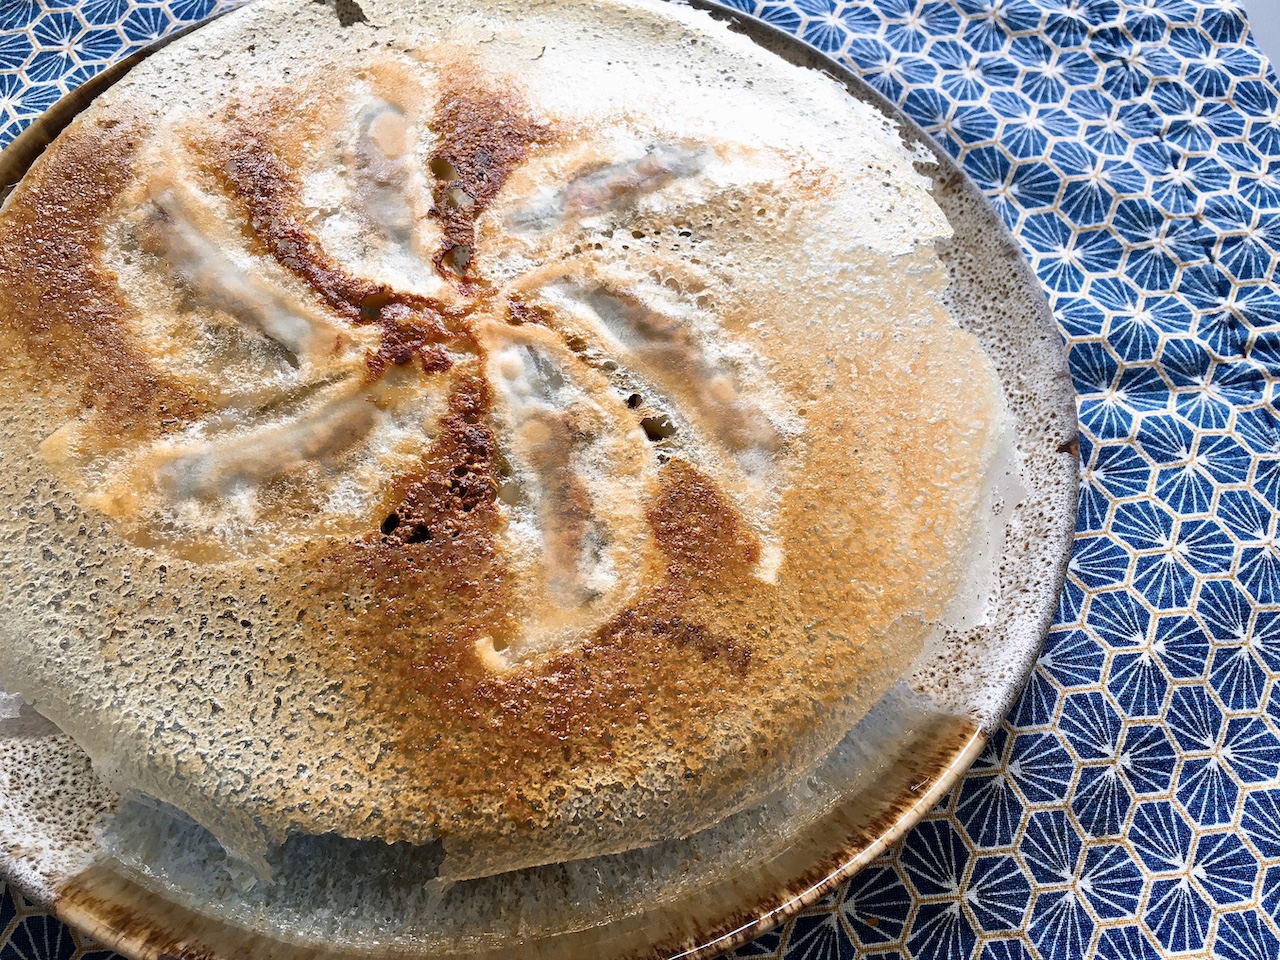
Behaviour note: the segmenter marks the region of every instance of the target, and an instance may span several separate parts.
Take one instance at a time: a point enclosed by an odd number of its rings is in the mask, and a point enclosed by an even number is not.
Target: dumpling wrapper
[[[445,845],[444,880],[612,852],[693,833],[767,796],[814,765],[910,665],[948,612],[965,609],[974,554],[991,536],[990,476],[1010,445],[1009,417],[992,363],[945,309],[946,277],[933,245],[951,232],[893,125],[824,78],[763,57],[719,25],[656,3],[532,5],[515,24],[498,3],[366,3],[369,22],[337,34],[329,12],[308,0],[262,0],[147,60],[68,128],[0,212],[0,345],[7,496],[0,679],[73,735],[115,785],[178,806],[249,862],[293,832]]]

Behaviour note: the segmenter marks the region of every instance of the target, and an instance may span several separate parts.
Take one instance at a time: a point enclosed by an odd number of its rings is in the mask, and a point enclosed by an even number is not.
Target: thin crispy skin
[[[155,370],[130,341],[122,321],[126,308],[109,276],[104,276],[97,259],[106,220],[122,187],[133,177],[131,163],[137,140],[146,130],[141,124],[114,123],[71,139],[46,162],[41,193],[16,209],[6,220],[6,256],[0,259],[0,285],[7,305],[0,319],[7,333],[23,345],[49,380],[79,387],[78,401],[112,419],[122,434],[155,422],[158,414],[185,415],[199,410],[198,401]],[[67,226],[73,226],[79,237],[67,239]]]
[[[785,345],[750,331],[760,318],[786,330],[788,297],[743,304],[722,287],[714,336],[682,313],[628,299],[644,322],[634,366],[639,402],[619,387],[628,356],[592,343],[588,319],[551,293],[509,284],[494,272],[507,253],[492,231],[543,164],[579,165],[570,183],[594,183],[572,122],[548,115],[513,81],[464,64],[439,73],[431,114],[404,114],[454,173],[435,180],[429,214],[439,232],[431,264],[448,289],[432,297],[352,272],[320,237],[304,180],[356,109],[316,77],[237,101],[220,117],[158,134],[119,106],[92,113],[64,135],[0,215],[0,331],[9,354],[4,403],[21,425],[7,448],[48,501],[91,532],[32,531],[59,569],[74,570],[95,541],[144,602],[114,605],[71,576],[85,616],[104,618],[108,641],[79,641],[63,659],[65,675],[31,676],[26,662],[0,663],[5,681],[35,694],[128,784],[182,806],[245,851],[256,829],[277,840],[293,830],[396,841],[444,838],[453,877],[618,850],[698,829],[766,793],[812,763],[909,664],[955,588],[998,412],[998,386],[979,349],[938,309],[923,307],[915,341],[853,348],[856,363],[881,355],[902,372],[846,395],[813,375],[838,350],[820,334]],[[284,471],[237,461],[182,503],[250,495],[271,540],[229,531],[217,551],[181,547],[162,532],[185,517],[147,493],[91,507],[91,488],[141,447],[205,429],[206,372],[177,369],[145,331],[149,312],[172,309],[173,272],[139,254],[138,285],[126,288],[112,267],[161,142],[174,145],[190,168],[179,172],[242,229],[245,268],[351,333],[331,376],[368,395],[372,413],[309,461]],[[501,326],[562,342],[571,413],[541,414],[525,466],[513,462],[489,366]],[[546,569],[571,569],[591,549],[616,552],[597,566],[623,586],[603,593],[568,578],[545,603],[587,610],[570,629],[526,650],[521,618]],[[544,564],[501,492],[520,466],[547,492],[528,514],[549,530]],[[784,184],[799,211],[774,228],[781,247],[836,182],[806,169]],[[940,411],[935,390],[902,392],[896,383],[929,383],[958,362],[977,389]],[[637,181],[635,203],[651,204],[705,168],[701,159]],[[279,424],[306,423],[305,399],[241,426],[256,457]],[[379,474],[354,510],[334,520],[340,480]],[[216,300],[188,301],[176,330],[215,323]],[[676,438],[651,444],[641,422],[667,410],[678,420]],[[621,181],[590,215],[632,216]],[[536,239],[577,270],[558,232]],[[114,713],[114,724],[76,724],[85,707]],[[584,467],[581,451],[641,451]],[[622,267],[640,275],[662,261],[624,254]],[[25,412],[19,400],[33,384],[49,398]],[[132,682],[102,663],[143,662]],[[407,250],[411,239],[399,223],[383,237]],[[675,356],[681,383],[652,373]],[[416,395],[437,398],[416,426]],[[706,410],[681,418],[679,408],[702,397]],[[750,454],[767,466],[746,470],[733,457]],[[566,222],[585,200],[562,203]],[[64,423],[65,438],[39,446]]]

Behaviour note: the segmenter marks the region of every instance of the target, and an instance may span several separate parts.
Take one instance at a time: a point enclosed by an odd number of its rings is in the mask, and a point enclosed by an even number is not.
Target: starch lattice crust
[[[1010,419],[992,361],[946,309],[947,278],[934,246],[951,232],[893,126],[826,80],[757,58],[745,42],[681,15],[587,3],[530,6],[518,29],[502,4],[367,4],[370,21],[338,34],[326,9],[301,0],[265,0],[147,62],[66,130],[0,211],[0,410],[10,510],[0,525],[5,596],[0,678],[76,738],[114,785],[176,805],[249,860],[293,832],[443,844],[445,879],[619,851],[697,831],[761,800],[814,765],[907,669],[956,605],[975,552],[990,539],[992,475],[1010,442]],[[643,91],[630,78],[655,49],[674,53]]]

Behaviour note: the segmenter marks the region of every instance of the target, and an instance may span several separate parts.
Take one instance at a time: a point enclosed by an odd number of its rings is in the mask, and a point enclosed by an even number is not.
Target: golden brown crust
[[[247,124],[242,116],[228,127],[221,138],[201,145],[207,172],[216,184],[220,180],[239,201],[256,248],[299,276],[325,305],[354,326],[373,325],[379,329],[382,344],[368,359],[370,376],[376,378],[389,364],[402,365],[417,357],[426,373],[448,370],[452,363],[443,347],[456,341],[474,351],[474,344],[464,326],[459,326],[448,307],[436,299],[395,291],[386,284],[351,276],[322,249],[299,215],[296,181],[280,157],[264,116]]]
[[[439,250],[432,259],[437,271],[467,282],[475,238],[475,222],[502,190],[510,172],[522,162],[532,148],[555,140],[550,126],[531,118],[529,109],[510,88],[502,92],[489,88],[489,80],[479,71],[458,65],[441,75],[441,92],[429,127],[438,139],[428,165],[436,177],[431,215],[443,225],[443,239]]]
[[[61,149],[51,152],[34,175],[40,190],[24,189],[13,197],[0,224],[0,243],[10,254],[0,259],[0,301],[7,305],[0,318],[9,336],[17,336],[33,360],[33,374],[59,395],[68,383],[80,388],[75,400],[96,412],[117,431],[128,433],[192,415],[199,407],[199,402],[157,371],[131,342],[122,320],[126,311],[112,274],[101,262],[103,236],[120,194],[133,179],[133,151],[146,130],[142,125],[108,117],[79,125]]]
[[[852,344],[817,326],[798,344],[785,290],[748,302],[696,262],[627,261],[637,293],[617,279],[608,255],[562,246],[553,227],[537,282],[503,284],[483,213],[514,202],[503,193],[521,163],[564,162],[573,176],[552,217],[597,216],[701,173],[709,154],[682,145],[603,165],[582,160],[564,122],[539,118],[525,97],[459,67],[438,75],[428,165],[434,165],[431,214],[441,232],[431,263],[448,287],[433,297],[359,275],[327,248],[303,195],[321,148],[360,106],[301,81],[172,132],[201,194],[165,206],[169,180],[132,162],[145,127],[83,123],[70,130],[0,218],[0,287],[7,331],[22,343],[41,379],[65,385],[70,439],[45,443],[43,468],[117,525],[121,552],[172,565],[175,603],[225,585],[257,606],[244,689],[254,739],[246,792],[208,800],[242,810],[278,835],[292,829],[417,842],[439,836],[463,849],[461,873],[581,854],[580,834],[601,833],[588,852],[606,852],[704,826],[808,766],[911,661],[954,590],[998,408],[985,359],[935,302],[918,308],[921,336]],[[300,396],[335,415],[265,412],[274,433],[206,426],[205,371],[174,371],[146,316],[173,286],[186,291],[177,308],[212,326],[236,310],[207,295],[164,224],[186,218],[197,233],[213,209],[230,219],[224,234],[259,286],[274,284],[346,339],[330,351],[294,350]],[[196,547],[165,530],[248,487],[271,536]],[[352,202],[376,206],[404,144],[394,104],[364,125],[386,151],[352,163],[367,180]],[[783,245],[837,186],[834,176],[793,169],[774,236]],[[161,292],[122,290],[103,253],[114,223],[135,232]],[[318,515],[334,507],[315,488],[362,465],[390,468],[356,509],[331,522]],[[716,315],[669,309],[644,291],[654,262],[680,291],[705,281]],[[851,393],[814,372],[834,359],[892,366],[895,382],[873,378]],[[683,437],[646,446],[641,421],[684,406]],[[571,627],[526,645],[531,595]],[[500,491],[523,468],[538,491],[538,509],[504,503]],[[591,562],[623,586],[584,575],[548,600],[556,572]],[[618,356],[663,408],[617,393]],[[115,455],[126,465],[101,485],[129,493],[107,498],[87,477]],[[391,454],[368,453],[390,421],[410,424]],[[338,710],[285,721],[288,690],[298,713],[334,696]],[[957,368],[983,384],[970,398],[949,397]],[[542,554],[529,561],[514,529],[533,526]],[[640,449],[598,468],[580,462],[589,452]],[[287,773],[322,767],[337,790]],[[357,371],[341,351],[372,337]],[[497,391],[532,391],[530,414]],[[264,467],[254,462],[280,443],[291,453]],[[767,370],[770,392],[750,382],[749,370]],[[505,355],[514,386],[494,381]],[[90,396],[94,428],[74,405]],[[218,777],[196,770],[192,792]]]

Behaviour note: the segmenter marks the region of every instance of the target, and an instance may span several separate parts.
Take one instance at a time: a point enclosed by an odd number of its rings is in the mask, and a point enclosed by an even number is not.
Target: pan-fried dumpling
[[[638,6],[680,33],[657,71],[612,4],[561,2],[518,23],[502,4],[366,3],[368,22],[339,33],[326,9],[307,0],[263,0],[151,58],[65,131],[0,212],[0,344],[7,494],[0,568],[7,583],[0,679],[76,737],[116,786],[173,803],[250,861],[292,832],[444,844],[444,879],[623,850],[696,831],[767,796],[814,765],[917,658],[928,635],[987,591],[967,573],[993,534],[992,474],[1010,442],[1009,419],[993,364],[945,309],[946,275],[933,248],[950,230],[892,125],[820,76],[766,60],[714,24]]]

